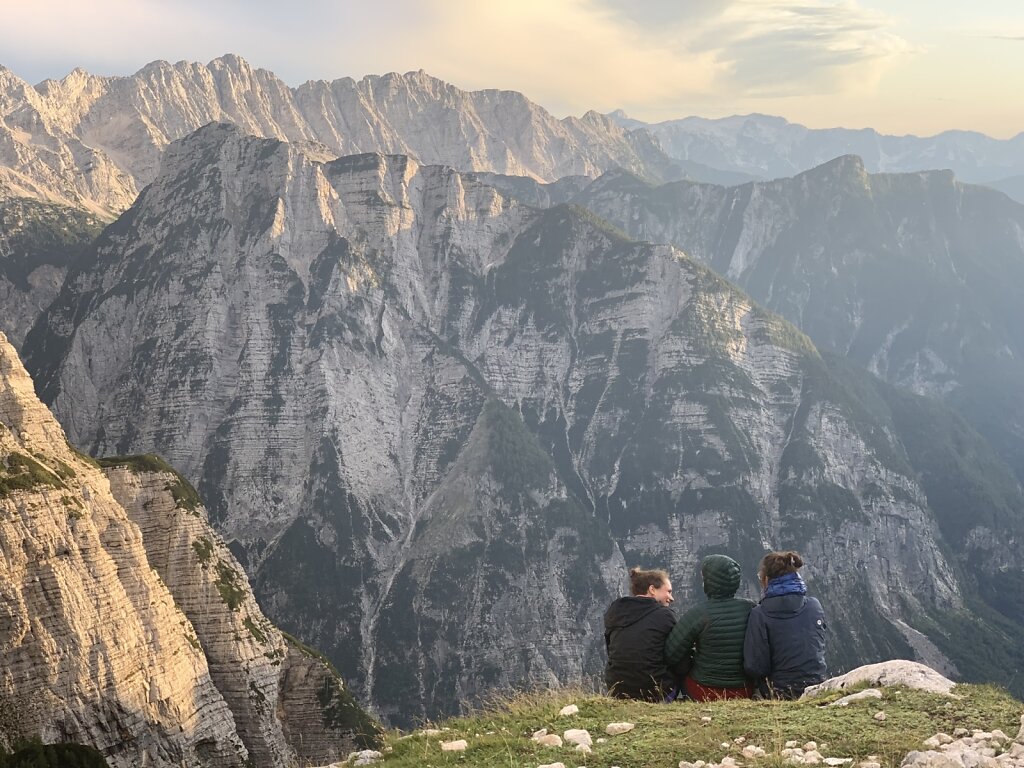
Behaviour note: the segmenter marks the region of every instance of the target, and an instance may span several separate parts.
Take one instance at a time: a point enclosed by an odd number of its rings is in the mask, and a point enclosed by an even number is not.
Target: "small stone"
[[[756,745],[745,745],[742,751],[742,754],[745,758],[754,759],[765,756],[766,753],[764,749]]]
[[[364,750],[357,752],[352,752],[346,762],[351,762],[355,766],[364,766],[372,764],[383,758],[382,752],[371,750]]]
[[[823,761],[823,756],[816,750],[808,750],[803,755],[803,762],[806,764],[817,764]]]
[[[728,749],[732,746],[730,742],[722,742],[719,746],[723,749]]]
[[[580,743],[576,745],[575,751],[580,752],[584,754],[589,754],[593,751],[590,746],[584,743]]]
[[[866,760],[859,763],[858,764],[857,768],[881,768],[881,764],[876,761]]]
[[[739,736],[735,738],[734,737],[733,743],[737,744],[741,744],[745,743],[746,739],[744,736]]]
[[[441,742],[441,747],[442,751],[465,751],[468,747],[467,740],[461,739],[459,740]]]
[[[544,736],[548,734],[547,728],[543,728],[533,732],[531,739],[536,739]]]
[[[441,731],[439,729],[427,728],[429,729],[424,729],[420,732],[425,736],[430,737],[436,736],[441,734]]]
[[[555,762],[557,763],[546,764],[542,764],[537,767],[539,768],[567,768],[562,762]]]
[[[799,742],[795,740],[790,740],[785,742],[784,747],[790,749],[799,746]]]
[[[818,749],[818,745],[816,741],[808,741],[802,745],[802,749],[806,752],[809,751],[813,751]]]
[[[957,727],[953,732],[953,738],[961,738],[969,735],[970,732],[965,728],[961,727]]]
[[[578,706],[574,704],[570,704],[562,708],[559,712],[559,716],[569,716],[573,715],[578,714],[579,710]]]
[[[711,723],[712,721],[712,717],[708,716],[702,716],[701,718],[701,722],[706,723]]]
[[[619,735],[630,731],[635,728],[635,724],[628,722],[613,722],[608,725],[605,730],[608,735]]]
[[[1004,732],[999,729],[996,729],[991,732],[990,736],[991,740],[996,741],[1003,742],[1011,740]]]
[[[600,737],[595,740],[595,743],[600,744],[606,743],[607,739],[603,737]]]
[[[875,720],[880,722],[886,720],[886,714],[884,711],[880,711],[873,716]]]
[[[832,768],[839,766],[845,765],[853,762],[853,758],[846,758],[828,757],[823,760],[824,763]]]
[[[533,741],[543,746],[556,747],[561,747],[563,743],[561,737],[556,734],[546,734],[541,736],[533,737]]]
[[[592,738],[588,731],[584,729],[568,729],[563,734],[563,738],[566,742],[576,744],[584,744],[589,747],[593,744]]]

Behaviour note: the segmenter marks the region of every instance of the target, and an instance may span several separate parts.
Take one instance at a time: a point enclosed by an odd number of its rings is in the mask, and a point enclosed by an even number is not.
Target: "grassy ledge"
[[[386,738],[386,752],[380,766],[430,768],[441,766],[532,768],[552,763],[593,768],[676,768],[681,760],[719,762],[729,755],[741,766],[792,768],[781,755],[787,741],[815,741],[823,757],[853,758],[852,767],[869,758],[885,768],[896,768],[909,751],[926,749],[921,742],[939,732],[952,734],[955,729],[986,730],[1001,729],[1011,737],[1017,735],[1024,704],[994,686],[960,685],[954,690],[955,698],[902,688],[883,688],[883,697],[839,707],[824,706],[852,691],[837,692],[804,702],[773,702],[749,701],[658,705],[612,700],[602,696],[562,691],[517,696],[476,714],[440,723],[441,734],[390,732]],[[576,752],[572,744],[549,748],[530,741],[532,733],[542,728],[560,735],[570,728],[587,729],[595,741],[590,756]],[[633,731],[609,737],[604,730],[612,722],[635,723]],[[440,741],[467,740],[465,752],[442,752]],[[768,754],[755,760],[744,757],[741,750],[748,745],[760,746]],[[575,703],[580,711],[573,716],[558,716],[560,708]],[[886,712],[885,720],[875,720],[877,712]]]

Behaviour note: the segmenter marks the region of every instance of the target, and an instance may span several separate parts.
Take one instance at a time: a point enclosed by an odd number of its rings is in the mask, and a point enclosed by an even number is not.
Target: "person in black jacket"
[[[610,696],[658,702],[668,700],[676,688],[676,682],[667,666],[664,654],[665,642],[676,621],[673,611],[667,607],[673,602],[671,582],[665,570],[645,570],[634,568],[629,571],[632,596],[619,598],[611,604],[604,615],[606,648],[608,657],[605,676]]]
[[[816,598],[806,596],[806,586],[798,571],[803,562],[799,554],[793,551],[770,552],[762,559],[758,573],[763,591],[762,600],[750,613],[744,640],[743,664],[746,674],[757,681],[760,695],[788,699],[798,699],[807,686],[825,681],[827,674],[825,659],[825,635],[827,626],[822,606]]]

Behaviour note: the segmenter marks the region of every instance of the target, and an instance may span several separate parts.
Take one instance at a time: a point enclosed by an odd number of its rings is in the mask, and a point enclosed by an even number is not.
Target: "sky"
[[[623,109],[633,118],[653,122],[695,115],[713,118],[755,112],[777,115],[813,128],[870,127],[887,134],[931,135],[950,129],[974,130],[1005,139],[1024,131],[1024,2],[1017,0],[542,0],[207,0],[1,0],[0,64],[31,83],[62,77],[78,66],[98,75],[130,75],[152,60],[207,62],[226,53],[238,54],[254,66],[272,71],[288,84],[422,69],[463,89],[501,88],[519,91],[557,116]]]

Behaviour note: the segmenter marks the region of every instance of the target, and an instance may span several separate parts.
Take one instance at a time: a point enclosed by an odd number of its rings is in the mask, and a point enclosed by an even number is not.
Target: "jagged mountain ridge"
[[[214,766],[289,766],[296,758],[330,761],[376,739],[376,727],[355,705],[341,681],[323,662],[282,637],[257,607],[242,569],[209,525],[196,493],[168,467],[155,459],[113,461],[106,471],[71,448],[55,420],[35,396],[31,381],[5,337],[0,333],[0,547],[5,555],[0,573],[0,647],[0,742],[5,746],[25,740],[84,743],[98,748],[113,766],[200,764]]]
[[[25,345],[42,390],[75,440],[98,454],[156,450],[176,462],[204,493],[216,523],[243,555],[270,616],[319,644],[377,709],[395,721],[452,710],[481,691],[533,681],[583,682],[601,668],[600,614],[622,584],[625,562],[659,563],[671,568],[683,603],[697,595],[696,564],[709,551],[727,551],[752,567],[766,546],[797,546],[808,555],[813,585],[828,597],[840,637],[833,664],[926,651],[964,652],[944,636],[946,617],[972,614],[976,588],[965,580],[887,411],[850,389],[803,335],[673,248],[633,242],[578,207],[536,210],[500,193],[480,177],[395,156],[360,155],[320,164],[293,145],[248,137],[229,125],[208,126],[168,149],[162,174],[102,237]],[[1012,568],[1019,568],[1019,538],[1012,511],[997,522]],[[988,618],[976,620],[996,647],[1013,649],[1012,634]],[[980,537],[977,553],[998,546]]]
[[[1004,141],[971,131],[946,131],[930,137],[884,135],[870,128],[854,130],[841,128],[811,129],[776,116],[753,114],[714,119],[690,117],[651,124],[629,118],[619,111],[608,115],[627,129],[645,128],[655,136],[669,155],[681,161],[696,180],[737,184],[752,179],[772,179],[796,175],[844,155],[858,155],[871,173],[901,173],[947,169],[966,182],[985,184],[1000,183],[1024,173],[1024,132]],[[716,172],[736,174],[740,177],[728,182],[712,175]]]
[[[291,89],[269,71],[253,68],[237,55],[226,55],[207,63],[153,61],[130,77],[98,77],[78,68],[61,80],[47,80],[34,87],[0,66],[0,176],[23,195],[45,197],[108,214],[122,212],[158,172],[161,154],[169,143],[212,121],[231,121],[250,133],[302,144],[323,158],[373,151],[408,154],[425,163],[535,177],[549,181],[573,174],[595,175],[618,165],[658,180],[677,178],[681,175],[646,131],[626,131],[609,118],[594,112],[559,120],[517,92],[492,90],[468,92],[420,72],[308,82]]]

